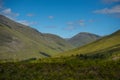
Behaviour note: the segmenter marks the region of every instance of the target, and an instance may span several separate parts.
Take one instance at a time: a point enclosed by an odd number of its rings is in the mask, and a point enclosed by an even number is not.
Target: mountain
[[[2,15],[0,15],[0,60],[4,59],[9,60],[21,60],[31,58],[38,58],[49,57],[55,54],[68,50],[73,48],[73,46],[65,41],[65,40],[58,36],[51,34],[45,34],[40,32],[35,29],[16,22]]]
[[[111,55],[116,58],[116,57],[120,57],[120,30],[119,30],[115,32],[114,33],[104,37],[100,38],[100,39],[86,45],[75,49],[73,49],[69,51],[62,53],[61,52],[61,56],[66,56],[75,55],[86,54],[89,55],[87,54],[92,55],[94,54],[96,56],[100,55],[104,56],[102,55],[106,56]]]
[[[19,62],[4,62],[0,62],[0,80],[119,80],[120,78],[120,38],[120,31],[118,31],[108,36],[102,38],[96,41],[79,48],[74,49],[70,51],[66,52],[63,53],[63,56],[70,54],[70,56],[68,57],[60,57],[60,56],[56,58],[47,58],[36,60],[27,60]],[[49,38],[54,39],[55,36],[53,36],[50,34],[46,34],[46,36],[52,36]],[[56,37],[55,42],[57,39]]]
[[[82,32],[78,34],[67,40],[68,42],[77,47],[79,47],[94,41],[100,38],[100,36],[95,34],[84,32]]]

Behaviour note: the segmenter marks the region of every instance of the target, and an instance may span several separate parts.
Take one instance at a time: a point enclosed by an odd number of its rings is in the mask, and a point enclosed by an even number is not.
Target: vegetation
[[[59,58],[54,58],[38,60],[34,60],[29,62],[28,61],[26,62],[6,63],[1,63],[0,66],[0,80],[119,80],[120,78],[120,71],[119,73],[120,67],[120,60],[107,60],[93,59],[87,58],[87,59],[77,56],[71,56],[73,57]]]
[[[110,35],[104,37],[98,40],[93,42],[81,47],[79,47],[75,49],[70,50],[66,52],[61,53],[60,55],[55,55],[58,56],[68,56],[80,54],[88,54],[95,53],[101,51],[99,52],[107,50],[112,47],[114,48],[119,46],[116,46],[120,44],[120,30],[118,30],[118,31]]]
[[[43,58],[49,55],[50,56],[52,56],[56,54],[61,52],[66,51],[73,48],[73,46],[60,37],[52,34],[45,34],[41,33],[38,31],[32,28],[21,24],[13,21],[6,17],[2,15],[0,15],[0,60],[15,60],[13,61],[18,60],[23,60],[28,59],[33,57],[38,58]],[[40,54],[40,52],[46,53],[46,56],[45,54]]]
[[[93,53],[85,54],[72,55],[69,57],[63,57],[39,59],[39,60],[35,58],[30,58],[30,59],[19,62],[1,62],[0,65],[0,80],[120,80],[120,60],[120,45],[116,45],[106,50]]]
[[[64,52],[63,51],[67,50],[71,48],[71,45],[68,43],[63,39],[62,39],[58,36],[50,34],[45,34],[38,32],[38,31],[27,26],[22,25],[11,20],[5,17],[0,15],[0,44],[0,80],[120,80],[120,34],[120,30],[108,36],[102,38],[96,41],[81,47],[65,52]],[[58,53],[62,51],[63,53]]]

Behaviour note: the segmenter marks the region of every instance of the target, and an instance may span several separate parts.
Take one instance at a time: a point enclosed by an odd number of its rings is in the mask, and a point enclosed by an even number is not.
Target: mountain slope
[[[71,50],[63,53],[62,55],[66,56],[70,55],[85,54],[92,54],[106,52],[110,52],[112,49],[114,53],[115,52],[116,52],[117,49],[117,51],[120,50],[120,30],[119,30],[114,33],[108,36],[102,38],[94,42],[88,44],[84,46]],[[117,53],[120,53],[120,51],[118,52]]]
[[[67,40],[68,42],[77,47],[79,47],[94,41],[100,38],[100,36],[98,36],[98,35],[85,32],[82,32],[78,34]]]
[[[14,59],[14,60],[16,59],[21,60],[29,58],[35,58],[46,57],[51,56],[60,52],[68,50],[74,47],[71,46],[73,45],[71,45],[64,40],[62,38],[55,35],[50,35],[46,36],[46,34],[41,33],[36,30],[32,28],[21,24],[13,21],[6,17],[2,15],[0,15],[0,56],[1,54],[0,59],[8,59],[6,60]],[[56,38],[56,40],[55,41],[52,37]]]
[[[53,46],[52,49],[55,49],[59,51],[63,51],[68,50],[68,49],[71,45],[72,44],[67,44],[69,43],[60,37],[56,35],[46,33],[45,35],[44,33],[44,37],[46,41],[46,42],[50,43],[54,45],[55,45],[57,46]],[[52,46],[52,45],[51,44],[51,46]]]

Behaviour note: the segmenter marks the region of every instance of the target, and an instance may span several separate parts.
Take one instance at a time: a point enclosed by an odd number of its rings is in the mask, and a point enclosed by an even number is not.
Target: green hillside
[[[118,47],[119,44],[120,46],[120,30],[119,30],[114,33],[110,35],[104,37],[96,41],[86,45],[72,50],[62,53],[61,52],[61,56],[78,55],[76,54],[86,54],[99,52],[104,50],[104,51],[109,49],[110,48],[114,48]]]
[[[19,62],[1,62],[0,65],[0,79],[3,80],[43,80],[120,80],[120,58],[120,44],[119,40],[120,36],[120,31],[118,31],[114,33],[99,40],[77,49],[66,52],[64,53],[65,54],[61,53],[62,55],[60,56],[67,56],[65,57],[61,57],[59,56],[55,58],[47,58],[35,60],[33,59],[26,60]],[[89,49],[94,46],[94,49]],[[82,53],[79,51],[84,51],[84,53]],[[68,57],[68,53],[70,53],[69,55]],[[48,34],[45,35],[48,36]],[[86,51],[83,50],[88,50]],[[103,47],[100,47],[101,46]]]
[[[13,21],[14,20],[11,20],[4,16],[0,15],[0,53],[1,57],[0,55],[0,60],[21,60],[31,58],[37,58],[50,57],[56,54],[73,48],[72,45],[71,45],[65,41],[65,40],[58,36],[50,34],[47,35],[39,32],[36,30],[28,26],[23,25]]]
[[[120,78],[120,58],[120,44],[117,45],[112,47],[110,47],[101,51],[96,52],[87,54],[72,55],[69,57],[68,57],[48,58],[36,60],[27,60],[19,62],[6,62],[8,63],[1,62],[0,65],[0,80],[37,80],[119,80]]]

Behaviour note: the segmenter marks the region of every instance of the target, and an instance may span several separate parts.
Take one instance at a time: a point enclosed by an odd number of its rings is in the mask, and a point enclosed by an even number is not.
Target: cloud
[[[120,0],[101,0],[104,2],[102,3],[107,3],[108,4],[120,2]]]
[[[3,5],[3,3],[4,5],[3,0],[0,0],[0,14],[4,15],[12,19],[13,19],[21,14],[13,12],[11,8],[7,8]]]
[[[70,25],[74,25],[74,23],[73,22],[69,22],[66,24]]]
[[[74,26],[69,26],[64,29],[66,30],[71,31],[76,29],[76,27]]]
[[[10,8],[6,9],[2,11],[4,14],[11,14],[12,13]]]
[[[79,20],[78,23],[80,26],[85,26],[85,20]]]
[[[31,13],[30,13],[26,15],[29,17],[33,17],[35,15]]]
[[[81,28],[85,28],[83,27],[87,26],[87,24],[91,25],[89,24],[93,23],[97,21],[93,19],[83,20],[85,19],[81,19],[79,20],[69,22],[65,23],[67,24],[66,28],[63,29],[66,30],[71,31],[76,30]]]
[[[117,6],[113,6],[112,8],[105,8],[100,10],[96,10],[92,12],[94,13],[105,14],[120,14],[120,5],[115,5]]]
[[[5,9],[4,9],[0,12],[1,14],[13,19],[14,18],[20,15],[21,14],[12,12],[11,8],[7,8]]]
[[[49,19],[53,19],[55,17],[53,16],[48,16]]]
[[[71,22],[67,22],[67,28],[66,26],[65,30],[70,30],[71,31],[83,26],[85,26],[86,21],[82,19],[80,20],[79,20]]]
[[[85,26],[85,23],[86,21],[82,19],[81,20],[70,22],[67,23],[68,26]]]
[[[29,22],[25,20],[22,20],[18,21],[18,22],[25,25],[29,25]]]
[[[34,24],[34,25],[38,23],[36,22],[30,22],[26,20],[19,20],[18,22],[25,25],[29,26]]]
[[[67,26],[66,28],[63,29],[70,31],[74,30],[76,27],[74,23],[75,22],[69,22],[65,23],[67,24]]]

